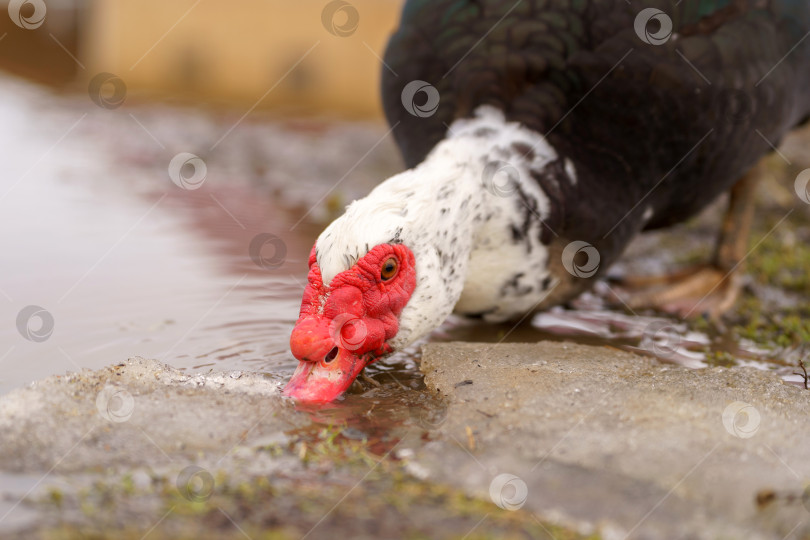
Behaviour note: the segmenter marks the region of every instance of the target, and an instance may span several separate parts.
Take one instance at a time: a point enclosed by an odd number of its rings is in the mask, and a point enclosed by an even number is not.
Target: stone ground
[[[696,370],[662,364],[607,347],[595,348],[565,343],[480,345],[459,343],[426,346],[422,364],[428,387],[448,398],[447,418],[438,429],[442,436],[460,442],[456,447],[428,446],[423,454],[428,468],[439,477],[485,495],[488,478],[504,472],[516,476],[516,485],[526,486],[525,505],[544,519],[558,518],[571,526],[596,526],[606,538],[810,538],[810,491],[803,493],[810,478],[810,434],[807,429],[808,391],[784,384],[772,374],[748,368],[715,368]]]
[[[810,393],[767,372],[738,367],[689,370],[610,348],[548,342],[536,344],[429,344],[421,362],[429,392],[441,400],[402,413],[379,438],[355,427],[317,425],[312,414],[279,396],[278,383],[260,375],[237,372],[190,376],[153,361],[136,358],[99,371],[50,378],[0,398],[0,479],[5,485],[0,514],[18,517],[0,536],[63,538],[216,538],[328,538],[333,536],[367,538],[483,538],[810,538],[810,512],[807,413]]]

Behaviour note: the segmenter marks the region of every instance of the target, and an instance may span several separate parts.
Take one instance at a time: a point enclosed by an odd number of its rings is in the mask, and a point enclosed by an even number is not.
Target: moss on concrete
[[[569,540],[590,538],[539,520],[528,511],[504,511],[488,500],[474,498],[451,486],[423,481],[408,472],[408,460],[396,456],[397,441],[354,440],[344,436],[342,427],[315,427],[298,431],[286,444],[262,445],[251,450],[294,461],[288,473],[249,477],[226,471],[239,470],[230,465],[208,471],[201,468],[202,483],[182,486],[173,472],[151,473],[147,484],[138,484],[131,473],[95,480],[71,493],[53,488],[31,503],[41,507],[47,520],[35,531],[27,530],[23,536],[58,540],[115,538],[140,540],[146,535],[150,539],[258,539],[277,540],[308,538],[448,538],[489,539],[548,538]],[[381,456],[372,449],[381,444],[389,447]]]

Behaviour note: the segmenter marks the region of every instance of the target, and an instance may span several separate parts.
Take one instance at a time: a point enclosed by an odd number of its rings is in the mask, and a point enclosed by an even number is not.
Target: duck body
[[[384,62],[394,71],[383,70],[383,95],[386,114],[409,167],[418,164],[447,135],[447,126],[486,103],[504,112],[505,117],[543,135],[562,161],[571,160],[578,176],[575,184],[536,178],[553,203],[548,226],[563,237],[588,241],[598,248],[606,268],[638,231],[669,226],[693,215],[725,191],[790,130],[810,114],[810,42],[810,4],[794,0],[643,2],[641,6],[620,0],[590,2],[539,0],[512,1],[412,0],[405,5],[401,27],[391,40]],[[419,79],[434,85],[442,99],[437,111],[426,119],[409,114],[399,99],[404,83]],[[672,24],[671,34],[660,44],[645,43],[636,31],[636,20],[644,7],[659,10]],[[647,29],[655,36],[655,21],[648,21]]]
[[[586,1],[568,0],[409,0],[386,52],[382,88],[385,111],[409,169],[383,182],[367,197],[354,203],[320,235],[310,258],[310,279],[291,345],[301,364],[285,392],[304,401],[328,401],[343,392],[365,364],[410,344],[440,324],[453,311],[497,321],[519,319],[536,310],[562,303],[586,289],[620,254],[637,233],[677,223],[695,214],[730,187],[810,111],[810,4],[791,0],[661,1],[634,7],[621,0]],[[399,269],[393,278],[385,278],[390,263]]]

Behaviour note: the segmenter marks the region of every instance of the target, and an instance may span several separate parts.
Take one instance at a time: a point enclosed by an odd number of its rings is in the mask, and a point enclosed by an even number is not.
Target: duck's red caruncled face
[[[308,282],[304,293],[299,317],[291,336],[291,352],[301,362],[284,390],[285,395],[307,402],[329,402],[340,396],[349,387],[365,366],[393,350],[388,341],[398,334],[399,316],[412,295],[416,284],[415,263],[413,253],[403,244],[382,244],[373,248],[351,268],[335,276],[327,287],[323,283],[314,248],[310,254]]]

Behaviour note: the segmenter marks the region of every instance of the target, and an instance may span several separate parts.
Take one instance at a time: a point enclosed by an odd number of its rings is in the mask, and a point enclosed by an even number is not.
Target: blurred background
[[[321,229],[344,205],[403,167],[382,115],[378,88],[386,40],[398,22],[402,0],[242,0],[234,3],[221,0],[2,0],[0,14],[0,149],[3,164],[0,198],[0,394],[49,375],[108,365],[135,355],[156,358],[189,372],[228,369],[260,370],[283,382],[297,364],[288,351],[288,336],[297,315],[309,251]]]
[[[325,114],[338,117],[377,118],[381,115],[379,92],[380,61],[387,39],[397,22],[402,0],[361,0],[335,3],[318,0],[300,0],[293,3],[280,0],[174,0],[167,2],[144,0],[37,0],[11,2],[4,0],[0,5],[18,13],[0,21],[0,35],[4,35],[0,56],[0,65],[5,71],[63,90],[85,89],[96,74],[110,72],[125,82],[128,100],[157,100],[226,107],[244,104],[292,115]],[[110,97],[116,90],[111,83],[101,91]]]

